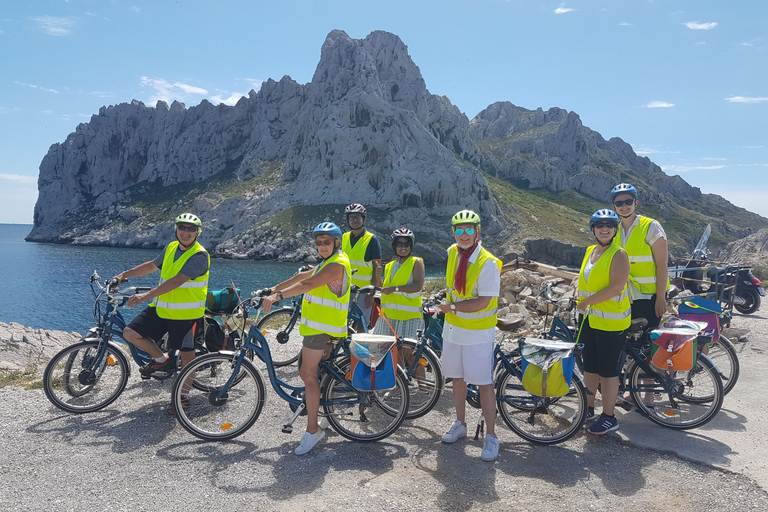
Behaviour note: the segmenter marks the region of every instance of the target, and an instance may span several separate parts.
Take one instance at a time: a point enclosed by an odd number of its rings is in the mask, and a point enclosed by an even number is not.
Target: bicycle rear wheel
[[[233,438],[245,432],[258,418],[265,402],[265,390],[262,376],[249,360],[244,359],[238,374],[231,385],[222,396],[221,392],[234,372],[235,358],[230,354],[212,353],[192,360],[180,373],[174,383],[172,394],[172,406],[179,422],[187,431],[199,438],[206,440],[224,440]],[[193,378],[196,386],[189,385]],[[188,399],[184,398],[186,392]]]
[[[406,418],[408,412],[409,394],[407,379],[403,371],[399,370],[396,376],[396,385],[393,389],[377,391],[359,391],[353,387],[349,381],[335,378],[332,374],[324,373],[321,383],[321,402],[328,421],[338,433],[347,439],[365,442],[377,441],[387,437],[397,430]],[[349,373],[351,366],[348,356],[335,363],[337,372],[343,376]]]
[[[115,401],[125,389],[129,375],[128,362],[121,350],[107,345],[103,354],[99,353],[100,343],[87,341],[75,344],[64,349],[54,356],[46,367],[43,378],[43,388],[48,399],[57,407],[69,413],[85,413],[100,410]]]
[[[567,440],[580,431],[586,419],[587,409],[587,391],[580,375],[574,372],[569,392],[565,395],[558,397],[542,397],[534,395],[524,389],[518,371],[512,372],[505,368],[497,378],[496,384],[498,409],[502,418],[509,428],[526,440],[540,444],[556,444]],[[512,361],[514,365],[519,365],[518,361]]]
[[[281,309],[271,312],[263,317],[257,324],[257,328],[263,333],[269,345],[273,363],[276,367],[285,366],[291,364],[297,360],[301,351],[303,344],[303,337],[299,334],[298,318],[292,327],[290,323],[294,313],[294,308],[288,309]]]
[[[700,355],[694,368],[688,372],[673,371],[671,375],[666,370],[657,370],[652,374],[648,374],[638,365],[634,364],[628,379],[630,394],[640,412],[648,417],[653,422],[666,427],[685,430],[702,426],[716,416],[722,405],[724,394],[722,380],[707,356]],[[645,403],[642,397],[647,394],[653,394],[653,402]],[[661,382],[666,382],[671,389],[667,391]]]
[[[721,335],[718,342],[707,345],[707,355],[716,366],[720,373],[723,383],[723,390],[726,395],[732,390],[738,380],[740,372],[740,365],[735,347],[731,341]]]
[[[412,373],[407,372],[412,362],[412,357],[406,362],[404,352],[399,352],[399,366],[405,370],[409,385],[409,405],[406,419],[413,419],[423,416],[433,409],[438,401],[443,389],[443,377],[440,362],[435,355],[429,348],[425,347],[421,353]],[[417,353],[418,342],[406,338],[401,346],[412,354]]]

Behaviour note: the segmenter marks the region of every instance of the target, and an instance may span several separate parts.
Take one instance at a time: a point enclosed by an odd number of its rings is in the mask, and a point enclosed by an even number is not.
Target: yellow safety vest
[[[657,293],[656,284],[656,272],[657,268],[653,256],[651,247],[646,243],[646,239],[649,228],[654,219],[643,216],[639,216],[639,224],[633,228],[623,248],[628,254],[630,265],[630,272],[629,279],[643,295],[652,295]],[[619,232],[612,243],[618,247],[621,247],[621,237]],[[666,287],[667,291],[670,286],[668,277]]]
[[[588,313],[589,324],[592,328],[607,331],[623,331],[631,325],[631,307],[628,295],[626,282],[620,295],[610,299],[591,306]],[[604,253],[593,267],[587,280],[584,279],[584,270],[591,254],[597,245],[588,247],[580,271],[578,285],[578,295],[579,301],[604,289],[610,285],[610,271],[613,258],[622,248],[612,244]]]
[[[351,232],[344,233],[342,237],[342,251],[347,254],[351,268],[358,270],[352,276],[351,284],[361,287],[372,284],[373,269],[373,265],[372,261],[366,262],[365,257],[366,250],[373,237],[372,233],[365,231],[358,240],[353,248],[351,245]]]
[[[313,272],[313,276],[327,265],[333,263],[341,264],[345,269],[344,284],[344,294],[340,297],[331,291],[327,284],[304,293],[302,303],[300,327],[299,331],[302,336],[307,336],[325,333],[335,337],[347,337],[347,318],[350,296],[350,288],[349,284],[351,273],[349,260],[346,254],[341,252],[335,254],[316,267]]]
[[[381,294],[381,305],[382,311],[387,318],[397,320],[422,319],[421,292],[408,293],[401,291],[395,291],[389,294]],[[400,266],[398,270],[393,275],[392,271],[396,261],[389,262],[385,267],[383,287],[387,287],[406,286],[413,271],[416,261],[422,261],[422,259],[410,255]]]
[[[455,243],[449,249],[449,253],[446,274],[446,282],[448,290],[446,299],[451,303],[456,303],[466,300],[476,298],[474,290],[482,269],[489,259],[496,263],[500,273],[502,264],[500,260],[496,258],[488,251],[481,247],[478,257],[474,263],[470,263],[467,270],[465,293],[461,294],[453,287],[459,259],[458,248]],[[474,312],[449,311],[445,316],[445,321],[455,326],[467,329],[483,330],[495,327],[497,320],[496,315],[497,311],[498,297],[493,297],[489,302],[488,306],[482,310]]]
[[[156,307],[157,314],[160,318],[178,320],[186,320],[202,318],[204,316],[208,284],[209,270],[204,275],[186,282],[167,293],[162,294],[151,303],[149,307]],[[210,256],[202,245],[197,241],[188,249],[182,253],[178,260],[173,261],[179,242],[175,241],[167,246],[161,270],[161,277],[158,286],[178,275],[186,262],[194,255],[200,252],[205,252],[208,259],[208,264],[210,268]]]

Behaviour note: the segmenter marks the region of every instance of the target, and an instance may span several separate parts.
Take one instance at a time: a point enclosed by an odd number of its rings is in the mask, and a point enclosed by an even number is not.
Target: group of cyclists
[[[373,295],[362,294],[357,298],[350,293],[351,285],[381,287],[381,315],[388,321],[375,323],[373,333],[413,337],[423,326],[421,294],[425,278],[424,260],[413,255],[415,233],[404,226],[392,232],[391,243],[395,257],[383,267],[379,239],[365,228],[367,211],[363,205],[354,202],[344,209],[348,230],[346,234],[334,222],[321,222],[311,232],[321,263],[274,286],[261,303],[265,312],[283,298],[302,296],[300,333],[303,337],[299,374],[305,385],[307,428],[294,454],[305,454],[324,438],[328,420],[319,417],[320,392],[317,369],[323,358],[347,335],[347,314],[350,300],[356,300],[369,323],[374,303]],[[666,234],[657,221],[637,214],[637,189],[623,182],[611,191],[612,209],[600,209],[590,217],[589,227],[598,244],[588,247],[579,273],[578,308],[584,315],[579,341],[584,343],[585,382],[590,391],[588,417],[595,418],[594,397],[599,385],[602,396],[602,413],[586,430],[599,435],[619,429],[612,409],[619,398],[617,370],[624,332],[633,317],[646,317],[653,327],[665,311],[665,292],[668,286]],[[450,219],[455,243],[447,249],[446,296],[437,309],[444,314],[442,365],[444,376],[451,379],[456,418],[442,437],[443,443],[454,443],[467,435],[465,408],[468,383],[478,387],[483,418],[487,427],[481,460],[492,461],[498,457],[499,442],[495,432],[496,401],[493,384],[495,330],[502,262],[481,245],[481,217],[472,210],[461,210]],[[130,298],[129,307],[149,300],[153,301],[125,328],[125,340],[153,356],[153,361],[139,371],[144,379],[174,363],[152,342],[168,332],[168,350],[180,350],[182,365],[194,359],[194,339],[199,335],[205,310],[211,256],[198,241],[203,222],[195,215],[187,212],[175,218],[175,239],[154,259],[114,276],[119,282],[161,270],[159,286]]]

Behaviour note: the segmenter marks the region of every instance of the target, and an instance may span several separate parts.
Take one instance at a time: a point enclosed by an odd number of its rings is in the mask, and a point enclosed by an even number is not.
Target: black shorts
[[[661,317],[657,317],[655,311],[656,293],[649,299],[638,299],[632,302],[631,307],[631,319],[644,318],[648,321],[648,328],[652,329],[658,327],[660,322]]]
[[[583,343],[584,347],[582,356],[585,373],[597,374],[601,377],[605,378],[618,377],[620,365],[624,363],[620,359],[625,339],[625,331],[605,331],[592,328],[587,320],[583,322],[579,337],[579,343]]]
[[[128,326],[143,337],[151,339],[157,343],[167,332],[168,336],[168,350],[194,351],[195,340],[199,338],[198,342],[202,342],[203,332],[202,319],[182,320],[163,319],[158,316],[155,307],[147,307],[132,320]]]

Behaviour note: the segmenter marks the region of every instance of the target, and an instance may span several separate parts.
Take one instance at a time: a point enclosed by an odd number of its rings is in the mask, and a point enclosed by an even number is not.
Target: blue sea
[[[154,258],[159,254],[159,250],[74,246],[25,242],[24,237],[32,230],[32,225],[0,224],[0,322],[16,322],[29,327],[61,330],[82,333],[93,325],[93,298],[89,285],[89,278],[95,269],[104,280],[122,271]],[[250,296],[250,292],[276,284],[292,275],[302,264],[276,262],[212,259],[209,286],[209,290],[221,289],[234,283],[244,296]],[[131,279],[127,286],[155,286],[159,278],[159,272],[145,277]],[[130,321],[142,308],[125,309],[122,314]],[[445,270],[427,268],[428,275]]]

